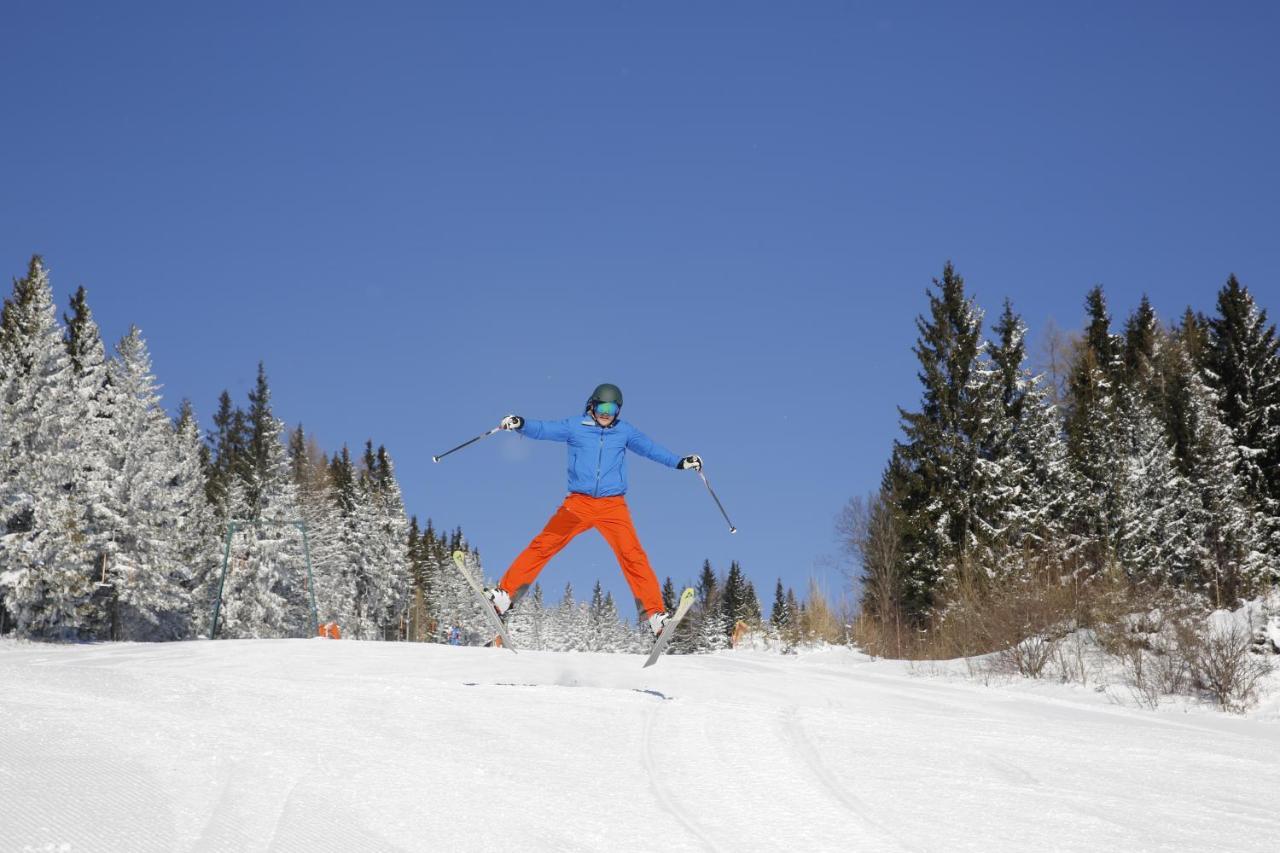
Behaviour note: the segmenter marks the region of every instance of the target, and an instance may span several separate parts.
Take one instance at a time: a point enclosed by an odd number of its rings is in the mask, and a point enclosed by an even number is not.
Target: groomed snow
[[[666,659],[644,671],[639,656],[541,653],[427,645],[315,640],[257,641],[73,646],[0,642],[0,846],[15,851],[680,851],[1274,851],[1280,832],[1280,711],[1272,707],[1245,719],[1197,709],[1153,711],[1122,707],[1092,690],[1045,684],[999,686],[913,673],[907,666],[837,649],[792,657],[750,652]]]

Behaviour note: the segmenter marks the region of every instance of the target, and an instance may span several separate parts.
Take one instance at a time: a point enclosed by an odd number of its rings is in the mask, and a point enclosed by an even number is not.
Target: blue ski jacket
[[[681,457],[653,441],[629,423],[619,420],[607,428],[600,427],[589,414],[557,421],[525,420],[520,433],[532,439],[567,442],[568,448],[568,487],[570,492],[596,497],[623,496],[627,490],[626,450],[630,450],[661,464],[674,468],[678,466]]]

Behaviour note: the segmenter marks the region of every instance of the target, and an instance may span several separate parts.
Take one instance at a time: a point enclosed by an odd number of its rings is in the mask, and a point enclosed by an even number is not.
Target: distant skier
[[[579,534],[593,527],[598,529],[613,550],[638,605],[643,610],[656,637],[667,619],[658,580],[637,537],[624,496],[627,490],[626,450],[631,450],[654,461],[680,470],[701,470],[702,461],[698,455],[677,456],[619,418],[624,396],[616,385],[602,384],[592,393],[583,415],[559,421],[528,420],[516,415],[507,415],[500,424],[502,429],[513,430],[529,438],[565,442],[568,446],[568,497],[543,530],[515,560],[495,588],[484,590],[500,617],[525,593],[549,560]]]

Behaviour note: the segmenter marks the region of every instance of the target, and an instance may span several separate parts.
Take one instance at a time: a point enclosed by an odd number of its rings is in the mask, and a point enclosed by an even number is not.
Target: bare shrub
[[[1059,680],[1065,683],[1078,683],[1086,687],[1089,683],[1094,671],[1089,661],[1090,638],[1093,633],[1077,630],[1056,645],[1053,654],[1053,660]]]
[[[843,642],[845,635],[842,621],[832,609],[816,580],[810,579],[808,598],[799,615],[799,630],[801,641],[808,643],[824,642],[834,644]]]
[[[997,672],[1006,672],[1037,678],[1043,675],[1061,639],[1078,626],[1079,588],[1057,559],[1025,553],[1013,575],[997,583],[968,566],[962,566],[949,591],[948,599],[930,624],[927,653],[941,658],[969,657],[995,653],[990,666]]]
[[[1151,665],[1155,656],[1139,643],[1133,643],[1121,650],[1119,657],[1122,665],[1123,681],[1132,697],[1140,704],[1152,709],[1157,708],[1164,694]]]
[[[861,612],[853,625],[853,636],[858,645],[870,654],[896,658],[912,657],[919,636],[904,614],[902,605],[903,559],[900,536],[890,494],[883,491],[865,498],[853,497],[837,517],[836,530],[845,552],[856,560],[861,574],[848,573],[849,584],[862,590]]]
[[[1247,624],[1232,620],[1226,623],[1211,624],[1193,640],[1188,638],[1185,652],[1188,662],[1191,679],[1196,687],[1206,692],[1226,711],[1242,712],[1256,700],[1259,682],[1271,672],[1272,666],[1270,659],[1252,653],[1253,632]]]
[[[1105,650],[1119,659],[1122,667],[1122,679],[1132,696],[1141,704],[1151,708],[1157,707],[1162,697],[1186,693],[1189,687],[1191,670],[1188,653],[1193,648],[1197,635],[1195,626],[1201,612],[1195,601],[1172,590],[1150,590],[1134,587],[1129,590],[1129,612],[1114,617],[1112,622],[1099,626]]]

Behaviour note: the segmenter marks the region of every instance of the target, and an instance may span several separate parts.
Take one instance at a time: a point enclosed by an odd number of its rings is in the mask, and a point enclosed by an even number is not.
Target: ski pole
[[[463,443],[441,454],[432,457],[433,462],[437,463],[443,458],[501,430],[501,426],[494,428]]]
[[[737,529],[730,520],[724,508],[702,470],[698,468],[698,473],[714,500],[725,520],[729,525],[731,534],[737,533]]]

